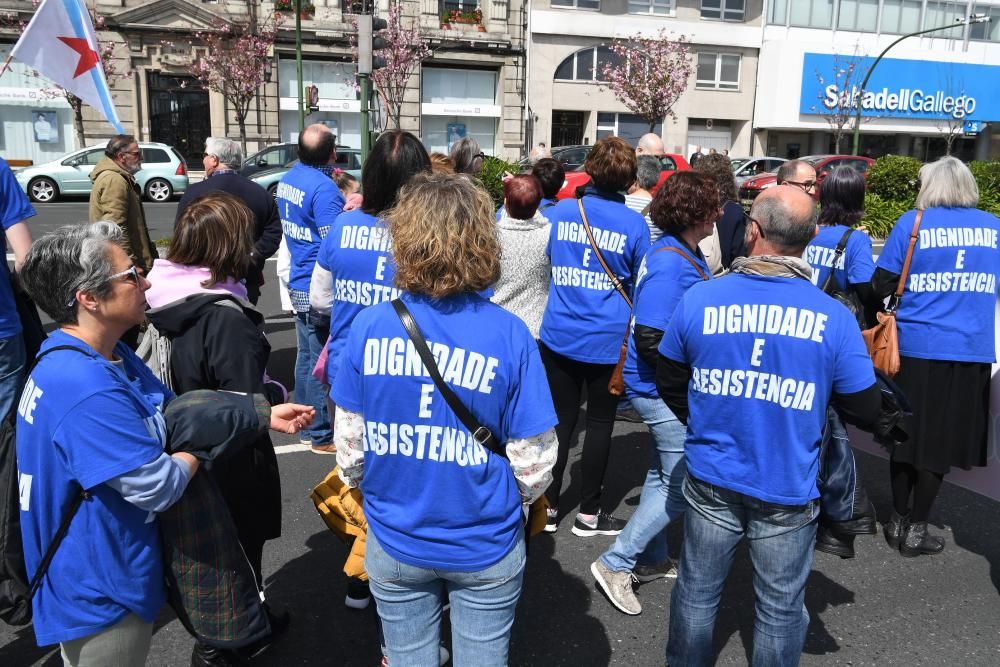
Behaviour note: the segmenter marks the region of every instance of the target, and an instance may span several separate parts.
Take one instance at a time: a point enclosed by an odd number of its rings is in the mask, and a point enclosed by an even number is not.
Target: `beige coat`
[[[123,169],[109,157],[104,156],[89,175],[94,184],[91,192],[89,206],[89,222],[106,221],[114,222],[120,226],[125,236],[125,249],[136,266],[148,272],[152,267],[153,260],[157,257],[156,249],[150,238],[144,214],[141,191],[133,176]]]

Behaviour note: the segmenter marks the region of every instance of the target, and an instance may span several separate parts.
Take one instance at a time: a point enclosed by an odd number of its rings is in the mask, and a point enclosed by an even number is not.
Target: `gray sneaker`
[[[615,572],[608,569],[601,560],[593,562],[590,569],[596,581],[613,605],[625,614],[634,615],[640,614],[642,610],[641,605],[634,593],[632,586],[634,578],[631,572]]]
[[[633,569],[633,573],[637,581],[643,583],[652,581],[661,578],[677,578],[677,570],[676,565],[671,559],[667,558],[664,562],[656,565],[636,565]]]

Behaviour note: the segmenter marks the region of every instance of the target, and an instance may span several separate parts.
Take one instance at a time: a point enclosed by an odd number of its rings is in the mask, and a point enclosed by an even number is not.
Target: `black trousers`
[[[552,472],[553,480],[546,494],[552,507],[558,507],[563,478],[571,442],[583,396],[582,389],[586,387],[587,404],[581,464],[582,480],[580,512],[586,514],[596,514],[600,508],[601,494],[610,452],[611,439],[619,398],[609,393],[607,386],[615,364],[594,364],[573,360],[554,352],[539,341],[541,357],[545,367],[554,405],[559,422],[556,428],[558,443],[557,460]]]

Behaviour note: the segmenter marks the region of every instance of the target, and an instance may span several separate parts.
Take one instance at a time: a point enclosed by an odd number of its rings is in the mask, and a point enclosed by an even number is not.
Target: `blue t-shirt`
[[[688,394],[690,414],[685,449],[688,471],[700,480],[772,503],[802,505],[819,496],[816,484],[821,436],[832,392],[848,394],[865,390],[875,382],[872,364],[853,316],[844,306],[801,278],[767,277],[733,274],[691,287],[682,298],[664,334],[658,351],[669,358],[692,366]]]
[[[630,316],[629,307],[617,291],[595,255],[581,220],[577,199],[568,199],[545,211],[545,215],[551,222],[551,232],[546,250],[552,265],[549,295],[540,330],[540,340],[554,352],[578,361],[599,364],[615,364],[618,360],[622,341]],[[592,233],[604,259],[628,292],[632,291],[634,278],[642,259],[649,247],[649,233],[643,216],[627,208],[621,195],[597,192],[591,188],[583,200]]]
[[[808,245],[802,257],[813,269],[812,282],[819,287],[823,286],[832,268],[836,287],[841,291],[846,291],[849,284],[869,283],[874,272],[875,267],[872,255],[872,245],[870,237],[861,230],[854,230],[849,236],[844,253],[837,262],[837,267],[832,267],[836,256],[835,250],[847,229],[845,225],[819,226],[818,234]]]
[[[700,249],[694,254],[683,241],[671,234],[665,234],[653,244],[644,258],[637,274],[633,316],[633,326],[637,324],[665,331],[677,304],[686,290],[704,279],[689,261],[674,252],[662,249],[668,247],[678,248],[697,262],[706,276],[710,279],[712,274]],[[638,356],[634,336],[630,336],[627,356],[623,371],[627,398],[639,397],[658,398],[655,382],[656,370]]]
[[[68,344],[85,351],[57,350],[41,359],[28,379],[18,408],[16,443],[19,475],[21,527],[28,575],[34,574],[71,501],[83,486],[93,495],[81,504],[33,600],[35,634],[40,647],[90,635],[112,626],[131,612],[152,623],[165,600],[160,540],[154,515],[131,504],[104,482],[156,460],[164,451],[167,431],[161,410],[172,395],[127,346],[119,342],[114,352],[124,363],[124,372],[101,357],[84,342],[57,329],[44,343],[42,349]]]
[[[1000,258],[998,243],[1000,220],[989,212],[965,208],[931,208],[924,211],[905,289],[896,315],[901,355],[925,359],[990,363],[995,361],[994,319]],[[900,275],[917,212],[910,211],[901,216],[892,230],[878,259],[877,267]]]
[[[388,231],[380,220],[358,209],[340,215],[328,235],[324,238],[317,260],[318,265],[332,274],[333,301],[330,320],[330,339],[328,344],[327,383],[332,385],[337,373],[339,355],[346,341],[352,322],[359,312],[367,306],[391,300],[399,295],[399,290],[392,286],[395,268],[392,258]]]
[[[390,303],[382,303],[360,311],[352,325],[330,396],[339,407],[362,414],[365,421],[364,476],[361,483],[366,517],[379,542],[393,558],[413,566],[471,572],[481,570],[499,561],[516,543],[522,531],[519,490],[508,462],[475,442],[435,387]],[[402,297],[428,342],[444,380],[499,443],[543,434],[557,422],[538,347],[521,319],[474,293],[438,301],[404,292]]]
[[[14,225],[36,215],[36,211],[31,205],[27,197],[17,182],[16,178],[5,160],[0,157],[0,225],[4,233]],[[21,326],[14,299],[7,262],[3,260],[0,264],[0,339],[8,338],[21,333]],[[0,234],[0,251],[5,257],[7,247],[5,234]]]
[[[345,203],[342,193],[330,177],[318,169],[299,163],[283,176],[277,188],[276,199],[284,235],[291,259],[289,282],[290,289],[308,293],[313,270],[322,240],[327,234],[341,212]]]

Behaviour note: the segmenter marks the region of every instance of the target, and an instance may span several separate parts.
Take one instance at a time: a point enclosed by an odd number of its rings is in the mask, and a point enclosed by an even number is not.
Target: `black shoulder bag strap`
[[[91,494],[87,491],[81,488],[78,494],[74,497],[66,511],[61,522],[46,551],[29,585],[29,599],[33,598],[45,575],[57,550],[67,533],[71,522],[83,501],[89,499]],[[42,358],[52,352],[59,350],[74,350],[83,354],[88,354],[76,346],[68,345],[61,345],[52,347],[43,351],[35,358],[34,363],[26,375],[30,373]]]
[[[406,305],[397,297],[391,303],[430,376],[447,403],[455,414],[465,427],[472,435],[474,440],[502,458],[507,459],[506,451],[500,447],[492,433],[480,423],[443,379],[440,373],[435,360],[419,327],[416,323]]]
[[[854,232],[854,228],[848,228],[839,241],[834,251],[835,255],[830,271],[821,288],[824,293],[831,294],[834,289],[834,273],[837,267],[838,262],[843,255],[845,251],[850,235]]]
[[[632,308],[632,301],[617,275],[611,269],[605,260],[597,244],[592,232],[584,207],[582,199],[578,199],[578,206],[581,216],[581,220],[594,253],[603,269],[608,276],[613,287],[625,301],[631,311]]]

